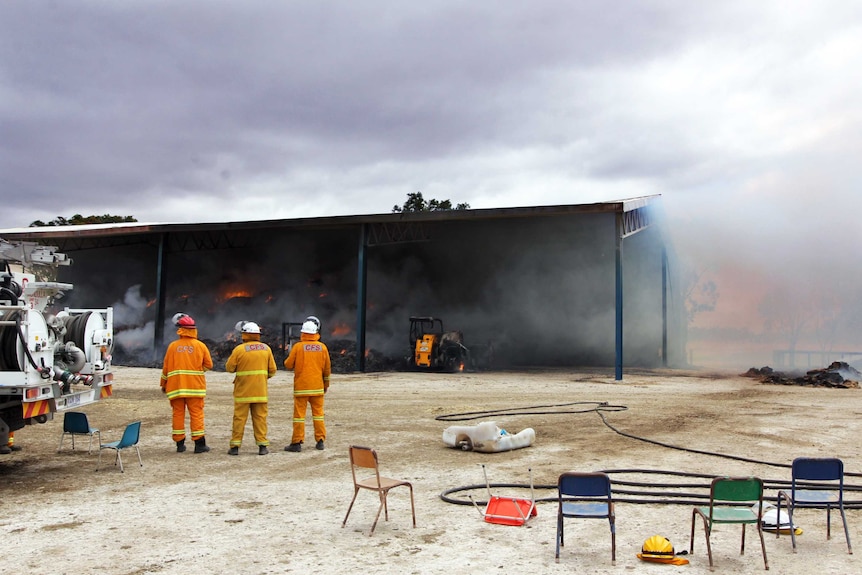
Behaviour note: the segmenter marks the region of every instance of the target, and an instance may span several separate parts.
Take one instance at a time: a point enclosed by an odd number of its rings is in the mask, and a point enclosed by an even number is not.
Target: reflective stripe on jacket
[[[197,330],[192,328],[179,328],[177,332],[180,338],[168,345],[164,359],[161,380],[161,387],[165,392],[168,399],[184,397],[206,397],[206,385],[205,372],[211,369],[213,365],[210,353],[206,345],[197,339]]]
[[[243,343],[235,347],[225,365],[225,370],[230,373],[235,373],[234,386],[234,400],[238,403],[267,403],[268,397],[267,380],[276,373],[277,367],[270,347],[266,344],[259,341],[259,335],[253,334],[243,334]]]
[[[309,334],[301,333],[301,340],[292,346],[290,353],[284,364],[287,370],[294,370],[294,396],[311,396],[322,395],[328,390],[331,371],[331,364],[328,349],[324,343],[320,341],[320,334]]]

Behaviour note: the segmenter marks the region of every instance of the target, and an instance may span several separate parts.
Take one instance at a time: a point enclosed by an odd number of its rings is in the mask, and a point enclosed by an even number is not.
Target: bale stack
[[[752,367],[741,376],[759,379],[760,383],[782,385],[794,385],[849,389],[859,389],[859,380],[862,380],[862,373],[845,362],[836,361],[826,368],[810,370],[802,374],[787,374],[776,371],[769,367],[756,368]]]

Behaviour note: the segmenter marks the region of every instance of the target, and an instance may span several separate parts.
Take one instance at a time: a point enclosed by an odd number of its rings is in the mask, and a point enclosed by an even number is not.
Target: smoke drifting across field
[[[800,157],[791,172],[741,176],[738,189],[665,196],[663,200],[668,216],[668,230],[683,267],[699,276],[700,286],[713,281],[718,293],[714,310],[696,314],[689,331],[689,351],[693,364],[742,370],[755,366],[822,368],[837,360],[858,361],[862,353],[846,355],[842,352],[862,352],[862,267],[857,254],[862,234],[857,215],[862,211],[862,199],[850,181],[839,181],[822,175],[826,158]]]

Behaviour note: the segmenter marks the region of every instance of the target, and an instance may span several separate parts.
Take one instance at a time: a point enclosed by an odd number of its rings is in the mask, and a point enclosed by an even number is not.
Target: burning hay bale
[[[862,373],[846,363],[835,361],[828,368],[809,370],[803,375],[791,375],[778,372],[767,366],[759,369],[753,367],[741,376],[756,378],[762,383],[784,385],[797,385],[819,387],[842,388],[859,388],[859,382],[862,378]]]

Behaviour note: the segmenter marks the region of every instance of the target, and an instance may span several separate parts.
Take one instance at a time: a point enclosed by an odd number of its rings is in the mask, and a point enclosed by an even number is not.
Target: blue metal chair
[[[611,537],[612,565],[615,565],[615,518],[614,503],[612,497],[610,477],[606,474],[601,472],[565,472],[558,477],[558,507],[555,560],[559,562],[560,548],[564,546],[564,518],[582,518],[605,519],[609,521]]]
[[[696,519],[697,515],[703,519],[710,570],[714,568],[710,539],[714,524],[742,524],[740,555],[744,555],[745,539],[745,525],[755,524],[760,539],[765,569],[769,569],[762,528],[763,502],[763,481],[757,477],[718,477],[711,481],[709,507],[694,507],[692,513],[690,553],[694,553],[694,536]]]
[[[128,448],[133,447],[137,453],[140,465],[143,466],[138,445],[141,421],[137,421],[127,425],[120,440],[100,445],[98,470],[101,464],[101,454],[103,449],[111,449],[116,451],[115,465],[119,462],[120,471],[124,472],[121,456],[121,450]]]
[[[91,453],[92,441],[94,435],[99,435],[99,441],[101,445],[100,431],[89,426],[88,420],[86,414],[79,412],[66,412],[64,415],[63,431],[57,451],[59,452],[62,448],[66,435],[71,436],[72,450],[75,450],[75,435],[89,435],[88,454]]]
[[[784,489],[777,493],[777,505],[780,518],[782,501],[786,502],[790,525],[793,526],[793,513],[796,508],[808,508],[827,509],[827,540],[831,538],[831,508],[836,507],[841,515],[849,554],[852,554],[852,550],[844,506],[843,462],[836,458],[809,458],[799,457],[792,462],[792,472],[791,489],[789,493]],[[793,553],[797,552],[795,530],[790,528]]]

